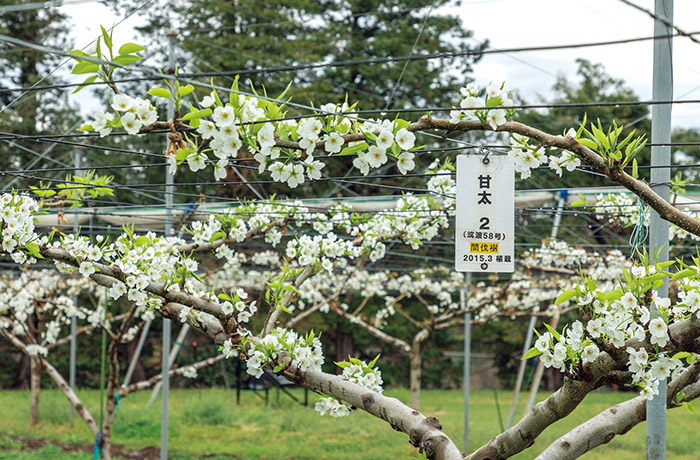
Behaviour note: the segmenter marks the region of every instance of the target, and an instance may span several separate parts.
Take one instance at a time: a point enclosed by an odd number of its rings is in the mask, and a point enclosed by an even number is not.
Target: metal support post
[[[670,201],[670,177],[671,149],[668,145],[671,141],[671,104],[654,104],[652,110],[651,142],[656,145],[651,147],[651,182],[654,190],[663,200]],[[654,36],[663,38],[655,38],[653,46],[653,79],[652,100],[657,101],[669,101],[673,99],[672,59],[672,36],[674,29],[660,20],[654,19]],[[666,379],[659,384],[659,393],[646,406],[646,458],[650,460],[663,460],[666,456],[666,402],[667,396]],[[649,252],[651,256],[658,254],[658,262],[669,261],[669,223],[652,210],[649,231]],[[664,19],[671,24],[673,20],[673,0],[655,0],[655,16]],[[666,297],[668,293],[668,278],[664,278],[664,284],[658,291],[659,297]],[[656,316],[658,310],[652,304],[651,315]],[[668,164],[669,167],[656,167]]]
[[[464,408],[464,438],[463,440],[464,446],[463,450],[465,454],[469,452],[468,442],[469,440],[469,409],[470,387],[470,365],[471,361],[470,357],[471,349],[471,313],[466,311],[464,321]],[[467,310],[467,293],[465,288],[460,288],[460,305],[463,310]],[[466,273],[465,277],[467,286],[471,284],[472,277],[472,273]]]
[[[77,339],[77,319],[75,315],[71,315],[70,340],[69,373],[69,385],[71,390],[75,391],[76,371]],[[81,166],[81,155],[77,150],[74,154],[75,175],[79,173]],[[73,234],[77,236],[79,229],[78,215],[76,211],[73,215]],[[74,425],[74,414],[75,406],[71,401],[69,415],[69,423],[72,429]],[[78,296],[76,295],[73,299],[74,309],[78,309]]]
[[[508,429],[512,424],[514,417],[517,404],[518,398],[522,383],[527,362],[525,359],[521,359],[518,370],[512,403],[505,428]],[[523,347],[522,356],[524,357],[531,346],[533,335],[533,331],[535,327],[537,318],[537,315],[531,315],[525,342]]]
[[[506,430],[511,427],[513,421],[519,394],[524,376],[525,368],[528,361],[521,359],[517,376],[513,399],[506,426]],[[553,223],[550,235],[553,239],[557,237],[561,222],[562,212],[563,208],[567,201],[568,197],[568,190],[562,189],[557,202],[557,208],[554,215]],[[523,358],[530,348],[532,341],[534,328],[536,324],[537,315],[531,315],[522,354]],[[542,372],[539,373],[541,379]],[[537,386],[539,387],[539,382]]]
[[[135,368],[141,353],[152,322],[152,320],[150,319],[145,322],[142,330],[136,349],[129,364],[124,381],[121,387],[127,387],[131,382]]]
[[[169,354],[168,369],[168,373],[175,362],[184,342],[185,341],[190,329],[190,324],[184,324],[180,330],[172,347]],[[161,389],[161,382],[158,382],[155,386],[149,399],[148,406],[151,406],[157,397]]]
[[[161,435],[160,460],[168,460],[168,416],[169,384],[169,357],[171,337],[171,321],[163,317],[162,346],[162,396],[161,419]],[[172,230],[172,210],[174,185],[174,176],[169,171],[169,166],[166,166],[166,181],[165,194],[166,212],[164,234],[165,237],[170,237]],[[169,69],[175,70],[175,49],[178,32],[172,29],[167,32],[169,43]],[[167,116],[170,121],[174,116],[174,106],[171,101],[168,105]]]

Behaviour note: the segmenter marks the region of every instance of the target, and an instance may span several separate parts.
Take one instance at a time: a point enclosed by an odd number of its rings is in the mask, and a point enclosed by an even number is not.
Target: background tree
[[[72,128],[78,120],[77,110],[69,105],[66,90],[60,89],[55,90],[22,92],[6,90],[17,88],[27,88],[39,82],[42,77],[49,75],[64,58],[19,46],[3,44],[0,53],[0,65],[3,69],[0,78],[0,100],[5,108],[0,115],[1,132],[23,135],[64,132]],[[4,12],[0,17],[0,33],[29,42],[65,49],[68,45],[66,17],[51,6],[17,11]],[[7,145],[7,138],[3,144],[5,148],[0,161],[0,167],[20,169],[33,155],[27,149],[43,149],[49,145],[38,147],[36,142],[14,141],[15,145]],[[58,83],[61,79],[54,74],[43,79],[41,86]],[[15,1],[2,0],[0,6],[29,4],[28,0]],[[57,159],[60,154],[69,151],[65,147],[56,146],[52,157]]]
[[[263,86],[268,95],[275,97],[293,83],[286,95],[294,102],[317,107],[326,103],[342,103],[348,95],[351,101],[359,101],[358,110],[456,105],[458,88],[470,82],[473,66],[480,58],[479,54],[428,60],[402,61],[333,66],[337,63],[436,53],[478,52],[486,47],[486,42],[480,43],[472,39],[472,32],[464,28],[459,17],[438,13],[439,7],[452,2],[448,0],[437,0],[430,4],[416,0],[398,0],[388,4],[379,0],[317,1],[306,0],[258,2],[250,0],[231,2],[219,0],[178,0],[165,3],[155,2],[145,8],[146,24],[140,29],[156,62],[167,63],[168,48],[167,31],[173,28],[179,30],[177,58],[180,73],[228,72],[226,76],[215,77],[212,82],[228,88],[239,70],[241,89],[250,90],[249,79],[260,92]],[[183,192],[213,194],[224,197],[255,198],[257,193],[241,183],[240,173],[247,180],[254,180],[254,174],[243,167],[237,172],[230,170],[226,181],[238,183],[223,187],[180,188]],[[323,182],[312,185],[304,184],[304,189],[320,196],[337,195],[340,189],[348,193],[363,195],[385,193],[385,189],[349,183],[340,185]],[[357,171],[338,162],[329,162],[323,173],[329,176],[357,175]],[[252,186],[269,194],[285,195],[289,191],[272,184]],[[280,68],[322,62],[326,67],[284,71]],[[111,2],[119,12],[130,10],[138,2],[130,1]],[[178,182],[190,182],[192,178],[184,171]],[[290,107],[289,116],[309,112]],[[399,182],[383,178],[380,183],[397,186]],[[150,180],[160,172],[159,168],[147,172]],[[417,119],[417,113],[404,114],[407,119]],[[200,97],[210,92],[207,88],[199,88]],[[412,186],[411,182],[401,181],[401,186]],[[380,117],[376,114],[366,114],[367,118]],[[261,69],[278,69],[259,73]]]

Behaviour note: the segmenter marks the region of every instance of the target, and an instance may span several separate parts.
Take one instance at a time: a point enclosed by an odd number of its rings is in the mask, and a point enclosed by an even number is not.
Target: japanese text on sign
[[[480,272],[514,272],[514,171],[512,160],[505,156],[491,156],[485,163],[482,155],[460,155],[457,159],[457,190],[455,263],[457,271]]]

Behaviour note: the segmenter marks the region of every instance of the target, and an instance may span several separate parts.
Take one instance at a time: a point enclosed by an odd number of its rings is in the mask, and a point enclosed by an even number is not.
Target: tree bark
[[[420,402],[421,377],[421,368],[422,364],[421,359],[421,353],[420,344],[416,347],[413,347],[409,353],[410,363],[410,406],[418,411]]]
[[[411,407],[419,411],[420,399],[420,395],[422,376],[422,356],[421,354],[423,345],[430,335],[430,331],[427,329],[421,329],[413,339],[411,349],[409,352],[410,364],[410,395]]]
[[[31,425],[37,425],[39,421],[39,397],[41,382],[41,357],[37,356],[30,356],[30,380],[31,394],[30,417]]]
[[[632,399],[609,408],[570,431],[553,443],[536,458],[540,460],[565,460],[578,458],[593,449],[612,440],[615,436],[625,434],[639,423],[646,420],[646,399],[641,396]],[[697,381],[700,370],[700,362],[696,361],[669,384],[667,394],[667,404],[669,408],[678,407],[676,396],[681,390],[684,394],[683,400],[685,401],[697,398],[700,392],[700,386],[694,385]]]
[[[111,449],[112,445],[111,438],[111,430],[116,414],[116,398],[115,393],[118,388],[119,371],[118,350],[117,342],[112,340],[109,345],[107,352],[107,356],[109,367],[107,375],[107,395],[104,418],[102,425],[102,430],[101,445],[103,458],[106,460],[111,460]]]
[[[92,433],[95,437],[99,432],[99,428],[91,415],[65,380],[57,370],[44,357],[39,357],[40,362],[48,376],[55,382],[59,389],[74,406],[77,413],[81,416]],[[0,334],[10,341],[14,346],[26,354],[26,345],[15,336],[8,331],[0,329]]]
[[[422,450],[430,460],[462,460],[462,454],[449,437],[442,431],[442,427],[437,419],[425,416],[418,411],[410,408],[397,399],[388,397],[370,390],[365,387],[346,380],[339,376],[316,371],[302,372],[285,354],[276,361],[285,368],[281,374],[299,385],[319,393],[333,396],[367,412],[387,422],[396,430],[407,434],[412,445]],[[221,323],[212,315],[204,314],[198,319],[187,319],[189,323],[222,344],[228,337],[223,330]],[[184,305],[170,302],[160,309],[166,317],[177,318]],[[261,340],[256,337],[249,340]]]

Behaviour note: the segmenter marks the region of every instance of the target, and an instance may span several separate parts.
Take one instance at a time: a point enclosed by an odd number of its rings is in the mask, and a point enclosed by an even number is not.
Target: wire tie
[[[492,152],[490,148],[486,146],[482,146],[479,150],[479,154],[485,155],[484,156],[483,160],[482,158],[482,163],[486,165],[490,163],[489,156]]]

